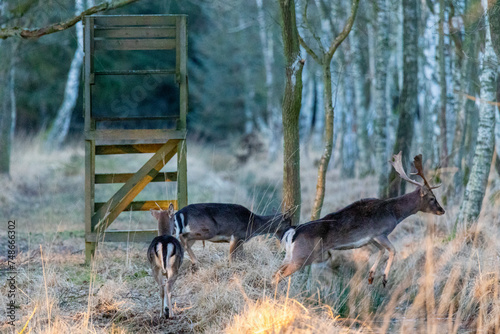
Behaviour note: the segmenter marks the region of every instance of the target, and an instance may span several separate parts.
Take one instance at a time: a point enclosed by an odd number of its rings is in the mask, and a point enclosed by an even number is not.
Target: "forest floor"
[[[9,278],[15,276],[15,321],[12,327],[4,311],[0,317],[0,333],[118,333],[316,333],[373,332],[464,333],[469,332],[500,333],[500,202],[498,198],[498,177],[490,183],[482,215],[477,225],[468,231],[459,228],[455,239],[449,238],[458,210],[456,206],[444,205],[447,212],[441,217],[420,213],[403,221],[390,236],[397,251],[387,287],[381,285],[381,276],[385,263],[381,263],[373,285],[367,283],[368,271],[376,256],[376,249],[369,246],[354,250],[335,252],[327,263],[302,270],[273,290],[270,280],[285,255],[274,238],[258,237],[245,244],[242,259],[228,263],[228,245],[207,242],[205,248],[199,242],[193,248],[201,263],[195,269],[186,256],[173,295],[175,316],[167,320],[159,318],[160,300],[146,257],[147,243],[101,243],[91,267],[84,266],[84,150],[81,142],[53,152],[45,151],[36,138],[16,140],[13,150],[11,179],[1,179],[0,210],[2,217],[0,263],[0,302],[5,311],[11,300]],[[190,203],[210,201],[240,203],[259,213],[269,213],[280,209],[282,161],[279,157],[270,162],[264,154],[256,155],[243,165],[234,158],[234,147],[222,148],[188,143],[188,178]],[[360,198],[374,197],[376,193],[376,178],[346,179],[335,168],[329,173],[323,214],[336,210]],[[315,159],[302,158],[302,222],[306,222],[310,214],[316,179]],[[155,220],[147,213],[123,213],[111,228],[155,228]],[[97,169],[132,172],[140,166],[145,157],[124,160],[119,157],[107,157],[97,162]],[[15,244],[19,254],[14,260],[15,275],[8,269],[7,233],[9,220],[15,220]],[[167,197],[175,193],[175,183],[152,185],[143,196]],[[97,188],[98,195],[103,199],[117,188]],[[440,198],[442,190],[435,194]]]

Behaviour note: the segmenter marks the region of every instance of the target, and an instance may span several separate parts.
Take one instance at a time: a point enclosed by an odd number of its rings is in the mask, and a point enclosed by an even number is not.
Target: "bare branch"
[[[332,43],[327,53],[327,56],[331,59],[337,49],[349,34],[352,28],[357,12],[359,4],[359,0],[352,0],[351,11],[350,17],[348,19],[342,31],[335,39]]]
[[[298,34],[300,44],[306,51],[318,64],[322,64],[322,59],[317,56],[314,51],[310,48],[299,34],[299,36]]]
[[[320,52],[323,54],[325,51],[320,38],[316,35],[309,22],[307,17],[308,1],[309,0],[306,0],[305,3],[303,13],[303,19],[305,27],[311,34],[316,41],[320,49]],[[315,53],[313,57],[313,50],[306,45],[307,44],[301,42],[301,44],[306,50],[315,60],[319,59]],[[303,40],[300,36],[300,40],[302,40],[303,42]],[[311,52],[308,51],[309,48]]]
[[[24,38],[38,38],[42,36],[62,31],[72,27],[86,15],[91,15],[100,12],[119,8],[137,1],[139,0],[121,0],[115,1],[111,0],[90,8],[71,18],[65,21],[48,25],[48,26],[36,29],[27,29],[15,27],[13,28],[6,28],[0,29],[0,38],[5,39],[10,37],[17,36]]]

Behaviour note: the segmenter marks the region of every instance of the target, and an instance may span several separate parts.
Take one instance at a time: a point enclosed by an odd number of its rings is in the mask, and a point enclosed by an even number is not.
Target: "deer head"
[[[171,204],[167,210],[150,210],[152,216],[156,218],[158,222],[159,235],[173,235],[175,226],[174,219],[175,210],[173,204]]]
[[[446,211],[441,207],[431,189],[435,189],[441,186],[441,184],[434,186],[430,186],[426,179],[424,175],[422,161],[422,155],[420,154],[414,157],[414,165],[418,173],[412,173],[412,175],[417,175],[422,178],[423,182],[418,182],[408,177],[403,168],[402,163],[401,151],[396,155],[394,155],[392,161],[390,161],[391,164],[402,179],[413,184],[418,186],[420,191],[420,204],[419,211],[431,213],[438,215],[443,215]]]

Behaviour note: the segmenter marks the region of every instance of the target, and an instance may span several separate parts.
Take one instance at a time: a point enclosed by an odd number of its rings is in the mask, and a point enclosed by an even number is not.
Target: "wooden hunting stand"
[[[144,242],[152,240],[157,234],[157,230],[106,230],[122,211],[143,211],[160,206],[166,209],[171,202],[177,210],[187,205],[186,126],[188,99],[187,74],[187,31],[186,27],[187,15],[144,15],[110,16],[84,16],[84,106],[85,164],[85,219],[86,263],[90,261],[95,252],[97,242],[106,241],[133,241]],[[129,79],[133,76],[174,76],[178,86],[179,102],[179,110],[172,114],[148,116],[146,111],[139,110],[140,115],[97,115],[93,109],[93,97],[99,92],[95,82],[111,76]],[[120,52],[132,59],[136,50],[172,50],[175,64],[174,68],[162,68],[155,64],[155,69],[140,69],[96,70],[94,65],[98,52]],[[116,173],[96,174],[95,165],[95,155],[136,154],[139,153],[155,153],[136,173]],[[150,182],[170,182],[177,181],[177,199],[166,200],[132,201]],[[106,202],[95,202],[95,184],[123,183],[122,187]],[[167,173],[159,172],[171,158],[177,155],[177,171]],[[141,128],[135,125],[146,120],[153,121],[148,124],[163,125],[163,129],[156,126]],[[128,121],[126,129],[102,125]],[[165,128],[165,124],[175,124],[169,128]]]

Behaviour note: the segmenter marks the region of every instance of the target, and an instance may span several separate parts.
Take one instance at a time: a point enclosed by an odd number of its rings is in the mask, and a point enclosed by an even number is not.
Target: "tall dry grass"
[[[198,268],[192,268],[187,258],[181,268],[181,276],[175,285],[174,300],[177,317],[167,320],[159,319],[160,300],[145,257],[147,245],[131,243],[101,243],[91,268],[83,266],[83,150],[81,144],[70,145],[63,151],[47,152],[33,139],[17,140],[13,156],[13,171],[11,180],[2,180],[0,199],[2,216],[18,221],[17,240],[19,251],[17,258],[17,319],[15,329],[0,317],[0,332],[9,333],[42,333],[219,333],[341,333],[345,332],[380,333],[461,333],[465,332],[500,333],[500,206],[492,184],[479,223],[469,230],[459,230],[455,239],[448,239],[458,208],[448,208],[444,218],[419,213],[402,222],[390,237],[398,251],[386,289],[381,284],[381,268],[372,286],[367,283],[368,270],[376,255],[376,250],[366,247],[355,250],[334,252],[327,263],[302,270],[274,288],[270,280],[284,256],[275,239],[258,237],[243,245],[244,259],[229,264],[227,245],[207,243],[206,247],[196,244],[194,250],[201,262]],[[279,210],[281,186],[281,162],[254,159],[241,166],[231,154],[216,147],[191,145],[188,150],[189,195],[192,202],[214,201],[241,203],[260,213]],[[362,197],[375,196],[376,180],[343,180],[334,169],[329,173],[324,213],[336,210]],[[302,175],[303,204],[302,221],[307,221],[312,202],[316,172],[314,165],[303,158]],[[154,220],[146,214],[122,214],[117,226],[137,228],[154,226]],[[3,274],[0,281],[0,304],[7,305],[7,288]],[[161,185],[150,193],[168,197],[172,190]],[[140,161],[117,162],[128,171],[140,166]],[[110,169],[115,162],[102,160],[99,168]],[[5,255],[0,253],[1,267],[5,268]],[[6,229],[0,231],[3,241]]]

